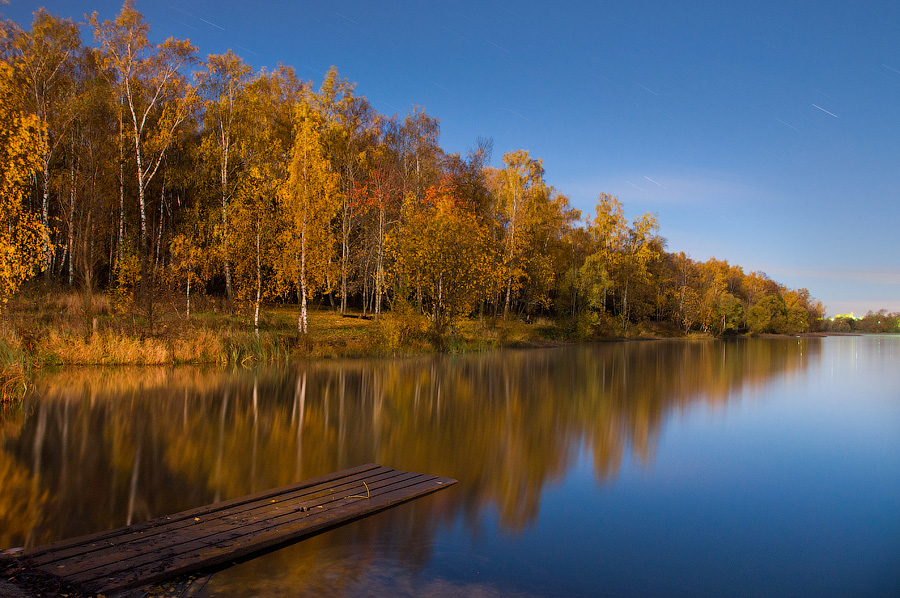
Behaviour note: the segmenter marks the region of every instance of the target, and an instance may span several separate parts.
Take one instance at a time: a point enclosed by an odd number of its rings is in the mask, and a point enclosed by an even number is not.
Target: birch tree
[[[630,312],[634,308],[629,302],[636,286],[640,284],[649,282],[650,271],[649,266],[650,262],[661,254],[661,240],[656,236],[659,226],[655,215],[646,213],[635,219],[625,234],[621,249],[613,255],[612,268],[613,278],[617,287],[621,303],[622,331],[626,333]]]
[[[373,167],[364,186],[359,187],[355,203],[363,216],[367,217],[369,231],[366,237],[369,248],[374,257],[371,274],[373,285],[373,309],[376,319],[380,316],[383,299],[386,292],[386,273],[388,268],[386,250],[388,237],[398,224],[403,202],[402,188],[398,173],[392,166],[392,156],[385,146],[380,146],[373,151]],[[363,275],[368,277],[370,273],[364,270]],[[364,297],[364,311],[366,303]]]
[[[140,229],[141,279],[148,307],[152,314],[151,282],[148,278],[149,236],[147,213],[147,193],[149,184],[160,169],[168,149],[176,137],[178,130],[195,108],[196,91],[187,81],[182,71],[195,61],[196,48],[187,41],[170,38],[161,44],[154,44],[148,40],[149,24],[135,8],[132,0],[126,0],[119,14],[114,21],[99,22],[96,11],[89,19],[101,51],[101,63],[111,74],[121,96],[133,149]]]
[[[349,292],[351,253],[351,236],[357,216],[357,192],[366,176],[367,152],[374,143],[379,120],[365,97],[354,95],[354,85],[338,76],[337,68],[332,67],[326,75],[319,92],[314,97],[316,108],[329,124],[326,144],[334,171],[338,173],[341,196],[340,225],[340,263],[341,271],[340,276],[341,314],[346,311]]]
[[[504,318],[508,315],[513,297],[527,280],[528,276],[529,258],[533,257],[535,249],[531,242],[531,235],[534,231],[534,218],[537,213],[535,203],[546,202],[549,194],[543,183],[543,170],[541,161],[530,157],[526,150],[507,153],[503,157],[505,168],[498,173],[498,195],[501,217],[505,227],[503,264],[505,271],[505,295],[503,312]]]
[[[324,119],[305,102],[297,107],[298,122],[289,169],[289,178],[281,193],[281,215],[286,225],[281,237],[281,252],[280,267],[282,279],[293,283],[299,294],[301,309],[297,326],[299,336],[308,335],[308,298],[325,284],[329,254],[333,246],[331,236],[331,221],[338,211],[340,204],[338,175],[331,170],[324,146]]]
[[[622,248],[626,234],[627,226],[622,205],[618,198],[605,193],[599,195],[594,219],[588,228],[589,241],[592,250],[579,271],[580,286],[590,306],[602,312],[606,311],[608,295],[612,281],[610,272],[614,253]]]
[[[23,103],[28,112],[35,115],[41,125],[38,130],[41,144],[39,178],[39,190],[41,197],[41,224],[49,230],[50,218],[51,164],[69,137],[65,134],[76,113],[71,108],[70,96],[75,92],[74,69],[82,45],[78,29],[71,19],[59,19],[42,8],[35,13],[31,31],[14,28],[15,63],[20,80],[24,88]],[[50,266],[51,254],[49,240],[45,245],[45,266]]]
[[[203,149],[216,167],[221,205],[221,221],[222,251],[227,297],[230,301],[233,297],[232,264],[230,241],[229,205],[238,182],[232,174],[235,168],[233,157],[239,141],[239,126],[243,119],[240,113],[241,97],[252,75],[252,69],[230,50],[222,55],[210,55],[198,76],[200,93],[204,100],[204,134]]]
[[[14,80],[13,69],[8,63],[0,60],[0,300],[3,304],[34,271],[43,266],[43,250],[47,245],[47,229],[34,214],[30,213],[22,203],[31,178],[41,168],[42,144],[41,122],[37,116],[27,114],[15,108],[20,104],[20,98],[16,98],[19,89]]]

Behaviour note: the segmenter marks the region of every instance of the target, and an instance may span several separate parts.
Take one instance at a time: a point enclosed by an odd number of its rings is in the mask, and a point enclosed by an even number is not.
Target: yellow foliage
[[[298,331],[304,334],[308,332],[306,312],[308,298],[317,290],[325,286],[333,246],[331,226],[331,219],[340,207],[339,176],[331,170],[324,146],[324,126],[322,117],[306,103],[301,103],[297,108],[297,116],[300,122],[296,131],[289,170],[289,178],[280,195],[282,212],[287,225],[281,235],[282,250],[277,268],[283,281],[294,285],[301,297],[301,313],[298,320]]]
[[[453,321],[455,317],[471,313],[479,302],[490,298],[499,285],[501,274],[496,267],[499,260],[496,246],[488,230],[475,215],[460,207],[453,188],[441,189],[432,187],[428,191],[428,200],[433,206],[423,206],[415,211],[397,234],[391,235],[388,240],[389,252],[407,278],[409,285],[421,290],[429,304],[426,309],[439,329],[445,324]]]
[[[4,303],[34,271],[42,266],[43,250],[48,237],[47,231],[36,216],[27,212],[22,203],[22,197],[32,175],[40,166],[41,144],[40,123],[36,116],[25,114],[17,109],[19,91],[15,85],[13,67],[8,63],[0,62],[0,303]]]
[[[110,289],[109,295],[114,308],[119,311],[123,311],[133,301],[135,292],[140,280],[140,262],[138,254],[130,243],[125,243],[123,248],[121,257],[116,261],[115,270],[117,286]]]

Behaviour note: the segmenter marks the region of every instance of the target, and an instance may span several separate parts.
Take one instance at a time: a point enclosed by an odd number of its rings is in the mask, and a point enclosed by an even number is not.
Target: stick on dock
[[[16,570],[51,581],[56,579],[82,593],[110,595],[173,579],[178,576],[223,565],[232,561],[304,538],[450,486],[456,480],[369,464],[252,495],[159,518],[143,523],[25,550],[14,556],[0,558],[0,569]]]

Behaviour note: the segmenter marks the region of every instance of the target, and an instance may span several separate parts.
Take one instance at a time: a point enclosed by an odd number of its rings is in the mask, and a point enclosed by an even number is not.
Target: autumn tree
[[[629,323],[650,318],[690,331],[722,334],[729,330],[797,332],[819,328],[825,308],[804,289],[787,289],[760,272],[748,273],[720,258],[697,262],[682,253],[666,253],[655,216],[646,214],[628,222],[619,198],[600,194],[595,218],[581,226],[579,212],[545,180],[541,161],[520,150],[504,154],[501,168],[491,168],[491,140],[480,139],[467,156],[445,153],[439,143],[439,121],[418,107],[404,117],[381,115],[332,67],[315,93],[287,66],[255,72],[231,51],[207,57],[198,70],[196,90],[188,77],[196,52],[187,40],[149,41],[149,24],[128,0],[114,20],[100,22],[96,14],[90,17],[97,48],[83,48],[76,23],[37,10],[29,31],[3,21],[0,56],[3,67],[2,112],[2,289],[6,296],[40,265],[72,286],[78,275],[88,296],[98,277],[127,296],[140,285],[152,328],[154,277],[159,270],[190,298],[206,284],[240,305],[252,304],[257,330],[261,301],[279,293],[297,296],[301,304],[298,333],[307,333],[307,301],[325,297],[345,311],[355,299],[378,316],[398,298],[411,299],[442,329],[461,316],[488,307],[505,316],[551,310],[599,333],[627,333]]]
[[[478,216],[489,227],[496,228],[498,218],[497,205],[491,185],[489,174],[491,170],[489,166],[493,152],[493,140],[485,137],[477,137],[474,147],[470,148],[465,159],[457,155],[448,156],[445,162],[444,170],[453,177],[454,183],[459,187],[459,195],[470,211]]]
[[[580,271],[590,253],[590,242],[586,226],[572,226],[567,232],[566,238],[563,247],[564,254],[560,262],[564,268],[558,281],[555,305],[558,314],[574,318],[585,306],[586,298],[582,292]]]
[[[65,242],[58,272],[62,275],[63,262],[67,263],[68,285],[73,286],[77,281],[83,290],[86,323],[91,321],[91,299],[94,288],[105,282],[98,279],[104,264],[113,264],[112,251],[115,245],[116,192],[115,185],[118,162],[117,144],[110,142],[110,132],[117,130],[117,109],[107,81],[97,63],[95,53],[85,48],[77,62],[77,90],[69,100],[74,117],[69,127],[66,142],[63,147],[66,167],[57,177],[58,197],[60,201],[60,219],[65,236]]]
[[[503,315],[507,316],[514,296],[529,280],[530,260],[540,257],[532,242],[536,226],[535,218],[549,198],[549,191],[543,183],[543,168],[540,160],[531,158],[525,149],[503,155],[505,168],[496,174],[497,196],[504,229],[504,243],[503,266],[505,273],[505,282]]]
[[[379,119],[365,97],[354,95],[354,85],[339,76],[336,68],[332,67],[326,75],[318,93],[313,97],[317,109],[329,124],[326,130],[326,144],[333,170],[339,174],[341,197],[340,224],[340,310],[343,314],[347,310],[352,256],[351,238],[357,216],[359,190],[364,184],[367,174],[369,153],[375,142],[379,127]]]
[[[407,276],[411,280],[409,286],[423,290],[423,305],[438,332],[442,333],[458,316],[470,314],[480,302],[488,299],[497,285],[497,252],[489,231],[472,212],[464,208],[454,186],[432,186],[427,189],[424,203],[404,224],[405,229],[391,235],[390,247],[400,267],[395,271],[395,276]]]
[[[381,146],[373,151],[373,167],[365,185],[358,190],[356,203],[360,212],[372,223],[367,237],[371,239],[373,293],[372,307],[376,318],[380,315],[384,295],[386,291],[386,255],[387,237],[399,223],[399,217],[403,202],[402,190],[397,172],[392,168],[390,155],[385,147]],[[364,292],[367,285],[363,285]],[[366,302],[364,297],[364,311]]]
[[[548,257],[549,265],[551,269],[550,276],[545,279],[547,287],[543,289],[545,307],[551,307],[550,303],[559,299],[559,293],[567,273],[575,260],[584,258],[584,254],[579,251],[579,240],[584,238],[580,235],[583,230],[579,225],[581,218],[581,211],[571,205],[568,197],[554,191],[551,195],[551,200],[547,206],[547,217],[542,237],[543,251]]]
[[[694,325],[702,319],[702,298],[696,289],[693,286],[683,285],[678,288],[677,294],[679,305],[679,311],[681,319],[680,323],[684,326],[684,333],[688,333]]]
[[[757,303],[766,296],[775,295],[780,294],[780,285],[763,272],[755,271],[744,277],[741,284],[743,295],[743,299],[749,307]]]
[[[631,296],[636,295],[641,286],[650,283],[650,262],[660,256],[663,250],[661,239],[656,235],[659,227],[655,214],[645,213],[635,219],[626,232],[621,250],[615,254],[613,262],[613,276],[621,303],[622,331],[626,332],[631,311],[635,311],[635,302]]]
[[[324,146],[324,119],[306,102],[302,102],[297,108],[298,121],[289,169],[289,178],[281,193],[281,214],[286,224],[281,236],[281,256],[279,266],[281,278],[295,286],[300,298],[301,310],[298,320],[298,335],[305,336],[308,332],[307,305],[309,297],[324,286],[332,243],[330,223],[340,204],[338,175],[331,170]]]
[[[722,334],[729,330],[735,331],[740,328],[744,315],[744,308],[742,303],[739,299],[729,292],[725,292],[717,297],[715,308],[716,320],[713,326],[713,330],[719,334]]]
[[[591,252],[586,258],[579,271],[579,287],[584,295],[587,306],[605,313],[607,307],[607,300],[612,283],[611,272],[615,253],[621,250],[624,243],[627,227],[622,204],[618,198],[605,193],[599,195],[596,210],[596,215],[587,230],[588,241]]]
[[[479,291],[483,296],[479,301],[479,308],[483,314],[484,309],[492,304],[496,306],[503,287],[502,260],[499,250],[503,236],[503,228],[499,217],[500,209],[495,195],[497,171],[488,166],[492,149],[490,139],[478,139],[474,149],[470,149],[465,158],[458,154],[444,155],[441,161],[441,181],[429,189],[433,201],[435,189],[452,190],[455,208],[474,217],[478,223],[480,231],[487,235],[490,242],[487,246],[494,274],[481,282]],[[410,204],[413,198],[407,197],[405,202],[407,211],[411,211]],[[425,206],[418,208],[427,210],[433,208],[433,203],[429,203]]]
[[[42,125],[38,116],[26,114],[14,107],[21,105],[21,99],[16,96],[22,91],[16,84],[12,65],[0,60],[0,300],[4,303],[35,270],[42,268],[44,248],[48,245],[48,233],[46,228],[35,215],[29,212],[23,202],[31,177],[40,170],[43,153],[43,142]]]
[[[398,158],[398,169],[403,185],[404,194],[412,196],[418,202],[425,198],[425,189],[438,183],[441,175],[441,163],[443,152],[438,142],[440,131],[438,119],[427,115],[421,107],[416,107],[413,111],[407,114],[401,122],[395,119],[386,123],[388,130],[385,135],[385,141]]]
[[[241,113],[241,97],[250,81],[252,69],[230,50],[224,54],[209,56],[198,75],[200,96],[204,99],[203,109],[204,136],[203,151],[210,163],[215,165],[221,209],[221,231],[222,253],[227,296],[229,300],[233,298],[232,271],[232,260],[230,248],[230,229],[229,206],[238,183],[233,173],[237,165],[234,156],[242,132],[238,129],[252,117]]]
[[[177,287],[184,283],[185,291],[185,317],[189,319],[191,315],[191,308],[192,286],[196,289],[196,285],[202,280],[198,274],[198,266],[202,261],[204,249],[199,242],[200,238],[190,232],[176,234],[171,241],[169,249],[170,256],[169,273],[172,281]]]
[[[41,200],[41,224],[50,230],[51,164],[69,138],[67,131],[75,115],[71,100],[76,91],[74,72],[80,55],[81,41],[78,29],[71,19],[59,19],[42,8],[35,12],[31,30],[27,32],[15,27],[13,31],[14,61],[19,83],[23,88],[22,101],[24,110],[37,117],[40,126],[38,130],[41,140],[40,167],[38,177]],[[45,247],[45,260],[48,267],[51,256],[49,242]]]
[[[524,273],[518,292],[518,301],[521,308],[529,318],[535,310],[550,310],[556,287],[556,281],[561,274],[559,262],[563,259],[560,245],[573,220],[577,220],[577,210],[573,211],[566,196],[558,193],[551,187],[545,185],[534,194],[528,207],[527,230],[526,235],[528,246],[522,265]]]
[[[210,197],[204,192],[208,178],[197,174],[206,174],[197,165],[198,160],[202,160],[196,140],[196,133],[186,139],[182,137],[169,151],[165,160],[166,170],[157,182],[161,193],[154,247],[154,258],[162,272],[155,278],[164,284],[164,292],[174,294],[183,291],[184,295],[185,317],[190,318],[196,297],[206,294],[206,284],[220,269],[220,239],[216,234],[219,230],[220,214],[215,196],[211,210],[207,201]]]
[[[786,331],[787,327],[787,309],[784,300],[780,295],[765,295],[751,307],[747,313],[747,325],[751,332],[758,333],[781,333]]]
[[[194,63],[196,50],[189,41],[170,38],[161,44],[154,44],[148,39],[149,24],[135,8],[133,0],[126,0],[120,12],[114,21],[99,22],[96,11],[89,19],[96,40],[100,46],[103,66],[111,73],[118,90],[130,128],[129,133],[133,149],[140,228],[141,278],[149,310],[152,315],[151,281],[148,277],[149,239],[150,234],[147,217],[148,187],[162,164],[168,149],[176,137],[178,129],[194,109],[196,93],[183,74],[183,69]]]
[[[595,249],[587,258],[581,270],[582,285],[592,307],[606,313],[608,295],[613,292],[618,301],[618,314],[622,319],[622,331],[626,333],[628,321],[635,309],[635,295],[643,299],[639,304],[650,312],[655,298],[647,291],[652,273],[651,264],[663,256],[663,240],[656,235],[658,223],[654,215],[646,213],[636,218],[630,227],[625,219],[621,202],[615,197],[602,193],[598,198],[597,213],[589,230]]]
[[[824,309],[819,302],[813,299],[806,288],[796,289],[786,289],[781,294],[785,304],[787,325],[785,331],[789,334],[796,334],[819,329],[819,322],[824,315]]]
[[[900,312],[889,313],[884,308],[876,312],[868,311],[866,315],[856,322],[856,329],[864,332],[873,333],[897,333],[900,329]]]
[[[233,226],[232,243],[234,259],[235,293],[239,299],[253,301],[254,327],[258,331],[261,301],[274,293],[274,282],[269,274],[275,266],[278,239],[285,219],[279,211],[279,190],[286,184],[294,141],[293,132],[297,103],[304,87],[290,69],[282,68],[272,73],[262,72],[256,75],[246,88],[240,99],[243,131],[237,140],[236,157],[241,166],[230,207]]]

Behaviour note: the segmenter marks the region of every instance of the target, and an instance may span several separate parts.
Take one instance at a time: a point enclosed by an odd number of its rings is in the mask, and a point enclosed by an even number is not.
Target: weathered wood
[[[21,570],[48,578],[56,578],[86,594],[114,594],[164,581],[199,570],[214,568],[307,537],[449,486],[457,482],[452,479],[402,471],[370,464],[276,489],[159,518],[144,523],[63,541],[23,551],[14,557],[4,557]]]
[[[124,565],[138,567],[167,558],[178,558],[209,546],[217,546],[221,543],[228,543],[227,552],[234,555],[233,545],[250,542],[255,546],[261,544],[263,535],[273,536],[276,541],[298,525],[301,530],[307,530],[319,514],[328,523],[338,516],[338,507],[333,505],[335,501],[344,499],[343,509],[358,510],[359,506],[372,507],[383,488],[377,480],[369,484],[371,499],[366,499],[366,485],[360,482],[353,487],[344,486],[331,495],[323,498],[325,506],[311,505],[305,508],[316,508],[316,512],[302,511],[301,507],[310,504],[307,500],[275,503],[270,503],[270,509],[258,508],[252,515],[235,519],[229,517],[221,518],[215,517],[181,530],[177,537],[177,544],[170,534],[157,534],[147,537],[137,537],[117,546],[116,551],[102,550],[102,559],[90,553],[68,559],[67,566],[78,573],[69,575],[76,581],[97,578],[119,569]],[[407,474],[398,482],[402,483],[420,474]],[[374,501],[370,503],[354,504],[365,500]],[[428,482],[435,478],[428,476]]]
[[[142,523],[69,539],[66,539],[24,551],[31,559],[46,553],[60,554],[62,549],[87,546],[94,544],[100,544],[111,538],[121,538],[125,529],[134,534],[138,534],[147,530],[159,530],[167,523],[183,522],[188,526],[195,517],[199,518],[212,513],[254,502],[280,496],[293,490],[299,490],[338,481],[360,473],[364,474],[373,470],[391,470],[374,464],[368,464],[302,481],[295,484],[200,507],[175,514],[152,519]]]
[[[243,513],[261,508],[268,512],[281,508],[282,503],[300,496],[314,496],[335,491],[349,484],[361,485],[363,481],[396,471],[390,468],[374,466],[359,472],[348,469],[349,475],[332,474],[290,486],[211,505],[156,519],[140,524],[58,542],[54,544],[26,551],[31,563],[37,565],[66,558],[71,558],[101,550],[113,540],[119,545],[141,539],[148,541],[157,536],[175,533],[183,534],[188,533],[196,534],[211,523],[230,517],[236,517]],[[187,533],[184,528],[191,528]]]

